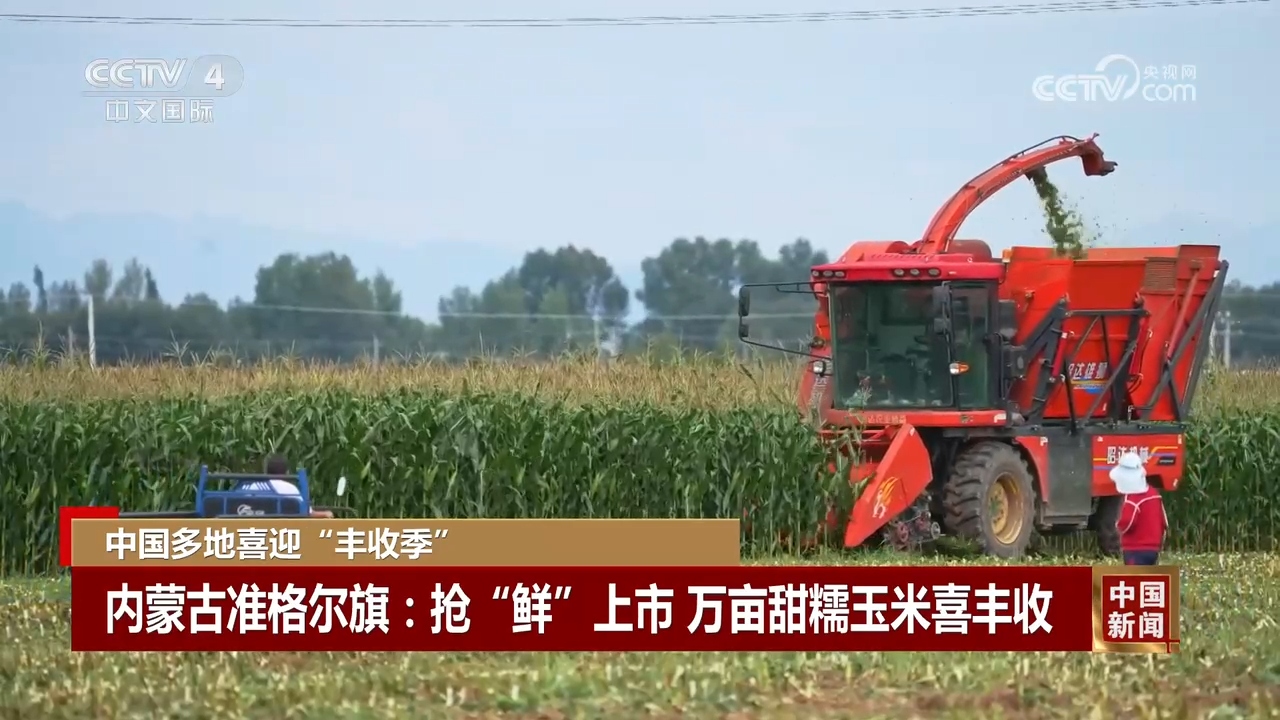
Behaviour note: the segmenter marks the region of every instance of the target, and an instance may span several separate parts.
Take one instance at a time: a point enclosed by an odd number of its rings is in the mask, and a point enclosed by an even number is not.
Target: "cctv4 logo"
[[[181,58],[173,60],[124,58],[118,60],[96,59],[86,67],[85,78],[89,85],[100,90],[161,90],[176,91],[189,63],[187,59]],[[203,83],[219,93],[226,83],[222,62],[212,62],[205,73]]]

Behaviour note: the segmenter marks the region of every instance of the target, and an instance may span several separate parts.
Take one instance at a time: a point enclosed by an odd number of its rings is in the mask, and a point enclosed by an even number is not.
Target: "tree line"
[[[384,271],[362,276],[349,257],[331,252],[312,255],[284,254],[256,271],[253,297],[221,305],[205,292],[168,302],[159,280],[136,258],[117,271],[104,259],[94,260],[81,278],[47,282],[39,267],[34,269],[30,284],[19,282],[0,292],[0,345],[7,358],[84,353],[88,350],[88,299],[93,298],[96,359],[100,364],[182,357],[233,357],[245,360],[286,355],[346,362],[369,356],[461,358],[483,354],[525,353],[550,357],[567,351],[630,352],[720,351],[736,348],[735,290],[742,283],[805,281],[811,267],[829,259],[803,238],[783,246],[775,256],[767,257],[753,240],[676,239],[642,264],[642,287],[627,289],[605,257],[572,245],[528,252],[519,265],[477,289],[458,287],[438,301],[439,321],[431,323],[403,314],[401,291]],[[1249,364],[1280,358],[1280,282],[1254,288],[1233,281],[1223,300],[1230,315],[1232,363]],[[811,296],[758,292],[753,298],[752,338],[799,348],[811,333]],[[643,308],[644,320],[629,323],[633,301]]]
[[[519,265],[477,289],[458,287],[438,301],[439,320],[431,324],[403,313],[401,291],[383,270],[362,276],[349,257],[331,252],[312,255],[284,254],[256,271],[253,298],[235,298],[223,306],[204,292],[169,301],[162,294],[162,282],[136,258],[117,271],[104,259],[94,260],[80,278],[48,282],[38,266],[30,283],[19,282],[0,292],[0,344],[8,358],[85,353],[88,349],[89,301],[92,297],[96,361],[102,364],[180,357],[233,357],[245,360],[285,355],[347,362],[368,356],[462,358],[482,354],[527,353],[550,357],[567,351],[632,352],[642,348],[661,352],[716,351],[735,347],[735,292],[741,283],[804,281],[812,265],[827,262],[827,256],[802,238],[782,248],[775,257],[767,257],[754,241],[677,239],[642,264],[643,287],[628,289],[605,258],[574,245],[528,252]],[[752,314],[768,316],[752,324],[752,336],[795,345],[808,337],[810,326],[801,316],[814,310],[812,298],[778,293],[759,297]],[[640,323],[628,323],[633,300],[643,306],[645,317]]]

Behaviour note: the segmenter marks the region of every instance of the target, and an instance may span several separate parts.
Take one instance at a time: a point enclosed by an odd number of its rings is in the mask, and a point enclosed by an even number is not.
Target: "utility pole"
[[[1218,332],[1219,318],[1215,315],[1210,328],[1210,334],[1208,340],[1209,345],[1208,350],[1208,357],[1211,366],[1218,362],[1217,349],[1217,336]]]
[[[373,364],[377,367],[380,363],[380,344],[378,336],[375,334],[373,337]]]
[[[1231,363],[1231,341],[1233,332],[1231,318],[1231,314],[1228,309],[1224,314],[1223,365],[1225,369],[1230,369]]]
[[[95,319],[95,304],[93,295],[89,293],[87,302],[88,347],[90,367],[96,369],[96,342]]]

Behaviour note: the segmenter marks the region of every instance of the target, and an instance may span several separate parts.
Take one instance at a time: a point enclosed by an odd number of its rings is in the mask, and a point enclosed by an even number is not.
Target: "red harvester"
[[[990,556],[1017,557],[1041,534],[1094,530],[1104,554],[1119,552],[1115,523],[1121,502],[1107,473],[1120,454],[1134,450],[1145,458],[1150,482],[1165,491],[1176,490],[1184,470],[1184,425],[1208,349],[1207,339],[1229,267],[1216,246],[1196,245],[1157,248],[1089,249],[1080,260],[1059,256],[1049,247],[1013,247],[996,260],[985,241],[953,239],[963,221],[987,197],[1022,176],[1033,176],[1060,159],[1080,157],[1086,176],[1104,176],[1116,169],[1091,138],[1057,137],[1011,156],[967,183],[940,208],[919,241],[859,241],[835,262],[813,268],[809,281],[744,286],[739,293],[739,337],[749,345],[750,287],[814,294],[819,304],[798,398],[802,410],[813,415],[835,452],[857,452],[849,482],[863,487],[843,528],[844,546],[853,548],[877,536],[902,549],[930,542],[943,533],[976,541]],[[826,530],[840,533],[841,518],[831,513]]]

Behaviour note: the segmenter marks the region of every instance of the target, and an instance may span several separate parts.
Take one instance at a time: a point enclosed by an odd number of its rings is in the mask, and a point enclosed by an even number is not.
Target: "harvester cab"
[[[225,518],[309,518],[315,510],[350,511],[350,508],[312,506],[311,487],[306,469],[299,469],[296,475],[285,476],[237,473],[211,473],[207,466],[201,465],[197,482],[194,510],[189,511],[120,513],[122,518],[181,518],[202,519]],[[340,499],[346,494],[347,478],[340,476],[335,492]]]
[[[815,421],[834,454],[849,455],[850,481],[858,491],[849,516],[830,514],[824,532],[840,533],[847,548],[880,538],[901,549],[923,545],[945,534],[973,541],[991,556],[1018,557],[1041,535],[1094,529],[1104,555],[1119,552],[1115,522],[1122,502],[1107,474],[1119,455],[1132,450],[1145,458],[1150,482],[1165,491],[1176,490],[1184,470],[1184,426],[1208,348],[1208,338],[1228,269],[1215,246],[1085,250],[1080,256],[1061,255],[1052,248],[1014,247],[997,259],[984,241],[954,239],[963,221],[984,199],[1021,176],[1033,177],[1058,160],[1079,156],[1087,176],[1106,176],[1115,169],[1094,140],[1061,136],[1014,154],[968,182],[937,213],[919,241],[857,241],[837,261],[813,268],[807,282],[748,285],[739,290],[739,337],[743,342],[781,350],[749,339],[750,291],[755,287],[812,295],[818,300],[813,337],[806,351],[785,350],[806,357],[797,405]]]

